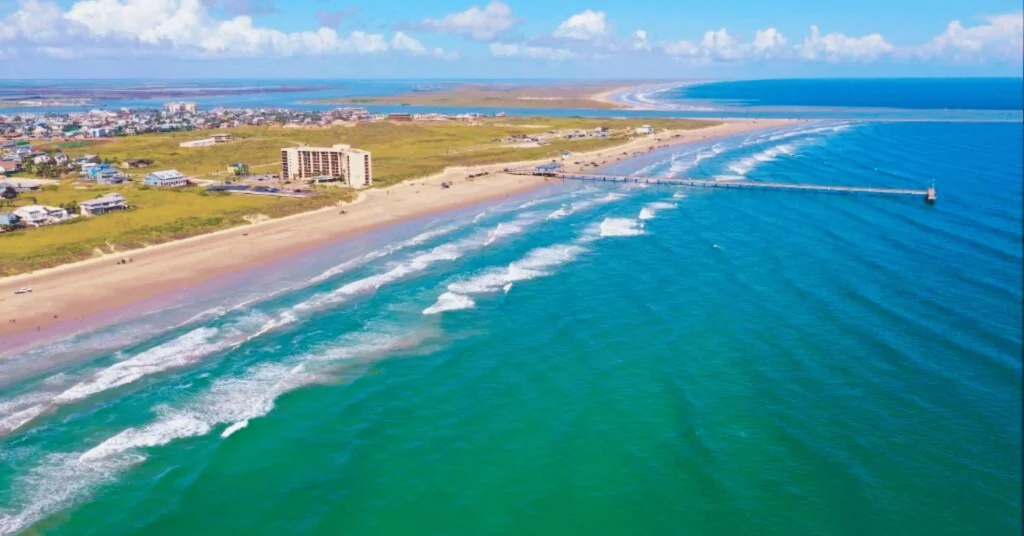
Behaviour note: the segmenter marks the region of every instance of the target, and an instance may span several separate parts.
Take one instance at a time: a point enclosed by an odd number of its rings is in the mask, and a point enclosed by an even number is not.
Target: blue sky
[[[837,2],[794,0],[781,3],[752,0],[675,1],[473,1],[223,0],[0,0],[0,78],[160,77],[173,78],[651,78],[867,76],[1020,76],[1023,26],[1020,0],[864,0]]]

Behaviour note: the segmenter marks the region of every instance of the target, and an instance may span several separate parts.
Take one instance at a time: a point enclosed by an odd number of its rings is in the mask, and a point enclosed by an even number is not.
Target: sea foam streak
[[[231,348],[274,329],[298,320],[295,316],[287,312],[276,317],[271,317],[259,311],[253,311],[233,324],[222,328],[202,327],[101,370],[88,380],[76,384],[53,398],[53,403],[64,404],[80,401],[95,394],[132,383],[144,377],[189,365],[198,360],[216,352]]]
[[[450,292],[465,294],[489,293],[501,291],[510,283],[532,279],[550,274],[549,269],[573,261],[586,250],[582,247],[572,244],[564,244],[538,248],[531,251],[521,259],[513,262],[504,268],[488,270],[478,275],[465,280],[452,283],[448,287]]]
[[[793,155],[796,151],[796,146],[791,144],[780,144],[761,151],[750,156],[743,158],[727,167],[741,177],[746,175],[752,170],[762,163],[776,160],[780,156],[788,156]]]
[[[674,204],[666,202],[652,202],[644,206],[641,210],[638,216],[640,220],[649,220],[654,218],[658,211],[675,208],[678,206]]]
[[[643,223],[637,220],[629,218],[606,218],[599,224],[599,236],[604,237],[623,237],[636,236],[644,234],[644,227]]]
[[[318,283],[366,264],[372,261],[395,253],[410,247],[421,245],[431,240],[451,233],[461,228],[461,225],[449,225],[423,232],[409,239],[381,249],[371,251],[354,259],[345,262],[331,268],[311,279],[309,283]]]
[[[469,309],[475,306],[475,302],[470,298],[466,296],[452,292],[445,292],[440,296],[435,304],[423,310],[423,314],[428,315],[437,314],[442,312]]]

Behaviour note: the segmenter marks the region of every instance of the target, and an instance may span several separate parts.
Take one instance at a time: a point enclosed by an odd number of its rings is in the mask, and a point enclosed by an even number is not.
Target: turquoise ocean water
[[[834,183],[939,189],[939,204],[928,206],[920,199],[657,187],[554,184],[526,195],[419,220],[217,282],[152,313],[126,317],[118,324],[0,361],[0,533],[88,534],[682,534],[887,535],[1018,534],[1021,529],[1022,176],[1020,123],[816,121],[663,151],[616,166],[613,171],[735,180]]]

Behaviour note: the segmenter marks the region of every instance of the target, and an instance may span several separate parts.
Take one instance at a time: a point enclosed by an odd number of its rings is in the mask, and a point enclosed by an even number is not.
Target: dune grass
[[[197,235],[246,223],[246,216],[278,217],[323,207],[353,197],[352,190],[337,188],[324,188],[314,197],[300,199],[206,193],[199,188],[177,189],[161,189],[127,185],[78,189],[70,182],[56,187],[48,187],[42,191],[24,194],[18,205],[35,203],[55,206],[61,203],[91,199],[110,192],[121,192],[131,206],[131,210],[92,217],[77,217],[65,223],[36,229],[32,228],[0,234],[0,275],[11,275],[85,259],[98,254],[115,252]]]
[[[569,151],[586,151],[624,143],[631,128],[647,123],[658,128],[694,129],[713,124],[708,122],[666,119],[643,119],[536,118],[491,118],[478,125],[452,124],[407,124],[373,123],[323,128],[246,127],[226,130],[234,136],[234,141],[212,147],[188,149],[178,147],[179,142],[204,137],[210,133],[184,132],[126,137],[80,147],[68,147],[64,151],[73,156],[92,154],[116,161],[132,158],[153,159],[153,167],[129,172],[137,181],[123,185],[84,187],[72,179],[23,196],[19,204],[35,203],[55,206],[59,204],[90,199],[109,192],[121,192],[133,208],[129,211],[75,220],[65,224],[0,234],[0,275],[10,275],[80,260],[102,253],[169,241],[244,224],[246,216],[262,214],[273,218],[323,207],[354,196],[354,192],[346,188],[320,187],[316,196],[300,199],[204,193],[197,188],[179,190],[141,187],[141,178],[150,171],[173,168],[195,177],[229,178],[222,173],[231,162],[246,162],[255,174],[280,172],[280,148],[304,144],[322,146],[345,143],[373,152],[374,184],[379,187],[439,172],[446,167],[540,159]],[[549,130],[590,129],[601,125],[614,129],[609,139],[556,140],[543,147],[513,148],[493,140],[514,134],[535,134]]]

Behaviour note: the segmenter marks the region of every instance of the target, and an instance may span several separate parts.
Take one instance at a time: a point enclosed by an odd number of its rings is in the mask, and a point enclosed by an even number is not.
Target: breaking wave
[[[470,298],[466,296],[452,292],[445,292],[438,298],[436,303],[423,311],[423,315],[430,315],[450,311],[469,309],[475,306],[475,302]]]
[[[636,219],[626,218],[605,218],[599,225],[599,237],[621,237],[636,236],[644,234],[644,224]]]

